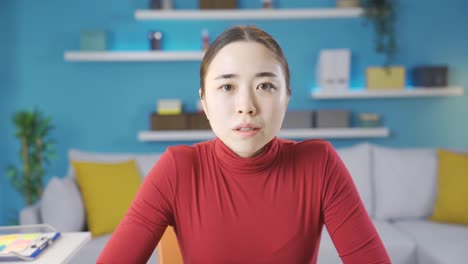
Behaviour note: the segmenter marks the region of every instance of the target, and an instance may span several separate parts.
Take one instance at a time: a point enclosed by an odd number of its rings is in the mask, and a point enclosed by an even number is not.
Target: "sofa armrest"
[[[37,202],[36,204],[28,206],[22,209],[19,214],[19,224],[21,225],[36,224],[41,224],[42,222],[40,214],[40,202]]]

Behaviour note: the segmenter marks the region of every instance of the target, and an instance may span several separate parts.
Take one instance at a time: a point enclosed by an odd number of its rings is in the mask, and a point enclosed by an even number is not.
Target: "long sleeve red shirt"
[[[115,231],[98,259],[98,263],[144,263],[151,255],[168,225],[174,227],[185,263],[195,264],[228,263],[293,263],[297,264],[316,263],[322,229],[325,224],[343,263],[390,263],[388,255],[364,207],[350,174],[329,142],[321,140],[310,140],[298,142],[274,138],[262,154],[253,158],[243,158],[238,156],[219,139],[198,143],[192,147],[186,146],[169,147],[147,176],[127,213]]]

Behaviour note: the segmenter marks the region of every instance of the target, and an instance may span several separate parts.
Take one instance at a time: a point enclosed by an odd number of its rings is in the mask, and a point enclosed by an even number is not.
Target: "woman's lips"
[[[240,128],[238,129],[234,129],[234,132],[238,135],[242,137],[252,137],[259,133],[260,132],[260,128]]]

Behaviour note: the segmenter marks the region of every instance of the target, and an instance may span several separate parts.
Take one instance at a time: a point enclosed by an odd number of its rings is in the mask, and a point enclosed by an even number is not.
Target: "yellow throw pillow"
[[[86,216],[89,229],[94,237],[96,236],[113,232],[127,211],[141,183],[141,179],[135,160],[130,160],[125,162],[113,163],[101,163],[89,162],[71,161],[73,167],[75,172],[78,185],[81,191],[86,211]]]
[[[430,219],[434,221],[468,225],[468,154],[457,153],[439,149],[437,152],[439,157],[438,170],[438,193],[433,213]]]

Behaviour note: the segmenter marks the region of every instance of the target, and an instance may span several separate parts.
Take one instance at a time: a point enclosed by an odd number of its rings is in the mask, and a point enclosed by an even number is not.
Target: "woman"
[[[322,228],[325,224],[344,263],[390,263],[387,253],[365,209],[349,173],[329,142],[321,140],[311,140],[296,142],[277,138],[291,93],[289,70],[285,56],[276,41],[264,31],[252,26],[238,26],[226,30],[210,46],[203,59],[200,72],[201,86],[199,92],[206,115],[217,138],[191,146],[170,146],[146,178],[126,215],[101,254],[98,263],[143,263],[149,258],[168,225],[174,226],[185,263],[316,263]]]

